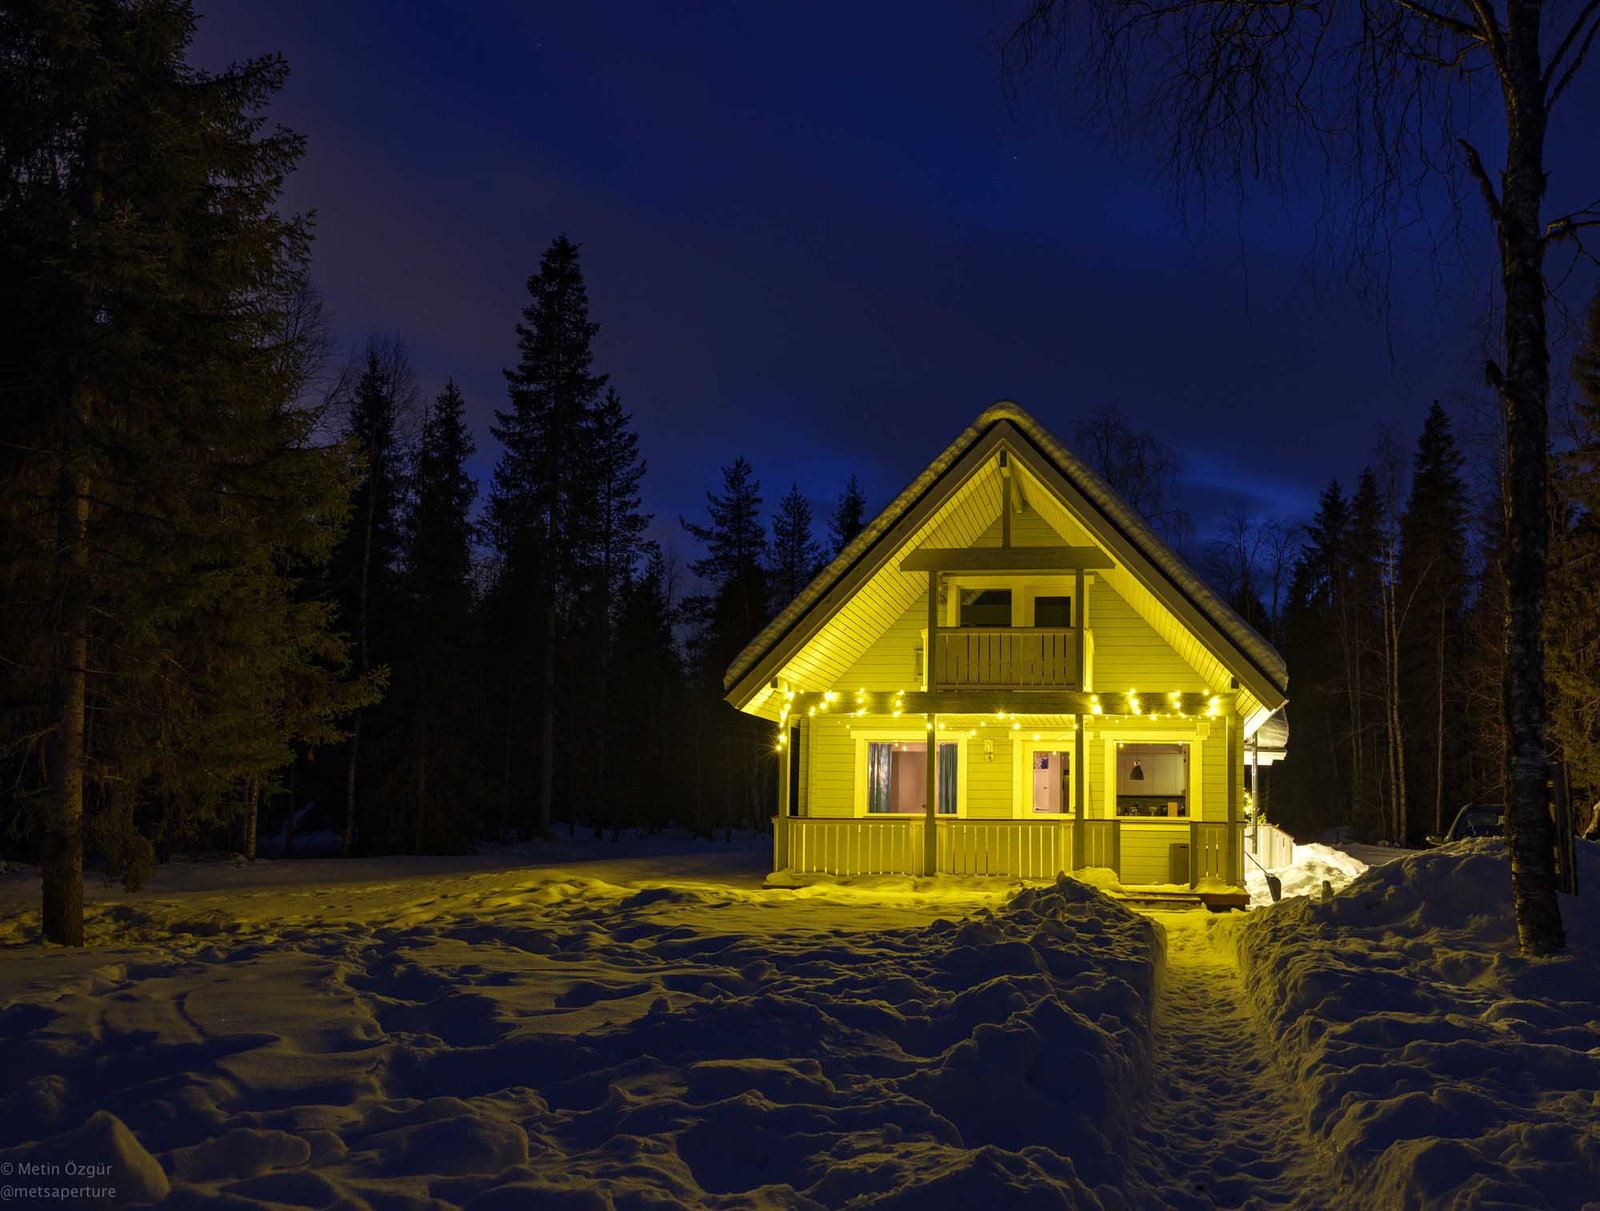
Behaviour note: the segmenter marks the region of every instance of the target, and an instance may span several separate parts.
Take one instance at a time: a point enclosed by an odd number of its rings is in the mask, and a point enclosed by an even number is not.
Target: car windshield
[[[1464,812],[1455,830],[1457,838],[1497,836],[1503,832],[1501,809],[1496,808],[1472,809]]]

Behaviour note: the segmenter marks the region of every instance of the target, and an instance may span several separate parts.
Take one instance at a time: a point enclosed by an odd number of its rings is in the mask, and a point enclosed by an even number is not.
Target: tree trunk
[[[416,721],[412,769],[413,781],[413,800],[411,853],[422,853],[425,841],[427,800],[427,746],[428,740],[425,707],[419,707]]]
[[[542,657],[540,742],[541,763],[538,802],[537,832],[542,839],[550,837],[553,805],[555,688],[555,656],[558,633],[558,614],[553,593],[545,611],[545,639]]]
[[[1441,594],[1438,637],[1436,656],[1436,724],[1434,764],[1435,835],[1444,833],[1443,810],[1445,751],[1444,739],[1445,719],[1444,692],[1445,629],[1446,617],[1445,599]]]
[[[1399,616],[1392,561],[1384,594],[1385,660],[1385,701],[1391,785],[1391,805],[1393,828],[1392,840],[1401,846],[1406,845],[1408,826],[1404,740],[1399,697]]]
[[[346,799],[341,846],[341,856],[348,858],[352,855],[356,824],[356,812],[357,776],[362,720],[362,714],[358,709],[352,724],[346,773]]]
[[[293,839],[295,830],[297,805],[296,796],[298,753],[291,755],[287,792],[288,812],[285,829],[283,856],[286,860],[293,856]]]
[[[53,664],[51,711],[56,724],[49,751],[51,791],[43,845],[42,927],[45,940],[68,946],[83,946],[83,849],[86,699],[87,686],[88,568],[87,536],[89,483],[85,474],[65,466],[60,476],[57,504],[58,583],[62,593]],[[74,420],[81,424],[86,408],[81,392],[74,402]]]
[[[1553,827],[1547,807],[1544,680],[1542,639],[1547,536],[1546,486],[1548,366],[1541,212],[1545,183],[1543,156],[1547,114],[1539,41],[1541,6],[1536,0],[1510,0],[1507,9],[1504,84],[1509,139],[1497,216],[1504,298],[1504,369],[1499,381],[1506,425],[1506,658],[1504,703],[1507,737],[1507,832],[1514,906],[1523,954],[1547,955],[1565,948],[1565,936],[1556,892]]]
[[[244,856],[246,860],[253,863],[256,859],[257,847],[258,813],[259,798],[257,781],[253,776],[246,779],[245,800],[245,825]]]

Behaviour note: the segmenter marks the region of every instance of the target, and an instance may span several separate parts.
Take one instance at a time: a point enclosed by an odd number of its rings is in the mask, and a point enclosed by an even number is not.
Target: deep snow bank
[[[1072,880],[1017,893],[996,910],[997,893],[927,885],[771,891],[690,878],[608,883],[597,866],[322,888],[301,887],[95,908],[92,934],[108,943],[76,955],[24,946],[0,951],[0,1028],[8,1079],[0,1092],[0,1148],[6,1161],[44,1160],[92,1141],[148,1195],[171,1183],[167,1206],[423,1206],[497,1207],[564,1206],[1119,1206],[1127,1106],[1148,1077],[1148,1022],[1160,942],[1152,923]]]
[[[1600,855],[1600,847],[1580,843],[1580,898],[1562,897],[1570,950],[1559,958],[1527,962],[1518,956],[1504,843],[1481,839],[1419,854],[1370,869],[1326,903],[1299,898],[1228,923],[1222,931],[1240,960],[1248,994],[1269,1028],[1261,1046],[1278,1046],[1296,1078],[1310,1129],[1329,1141],[1358,1205],[1393,1207],[1579,1208],[1600,1196]]]
[[[1304,896],[1321,896],[1324,882],[1337,891],[1368,869],[1368,864],[1338,849],[1320,843],[1298,844],[1293,845],[1291,864],[1271,871],[1280,881],[1280,894],[1283,899]],[[1246,858],[1245,885],[1254,907],[1262,907],[1274,903],[1264,870]]]

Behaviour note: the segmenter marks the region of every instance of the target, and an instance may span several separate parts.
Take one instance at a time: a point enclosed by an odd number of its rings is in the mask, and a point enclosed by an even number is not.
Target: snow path
[[[1216,920],[1208,912],[1149,913],[1164,927],[1167,953],[1158,981],[1153,1024],[1153,1080],[1144,1102],[1136,1110],[1128,1152],[1134,1189],[1146,1193],[1139,1205],[1178,1208],[1327,1208],[1338,1183],[1331,1177],[1328,1162],[1306,1131],[1302,1112],[1287,1095],[1283,1076],[1276,1070],[1264,1028],[1248,1007],[1241,976],[1230,955],[1213,944],[1209,931]]]

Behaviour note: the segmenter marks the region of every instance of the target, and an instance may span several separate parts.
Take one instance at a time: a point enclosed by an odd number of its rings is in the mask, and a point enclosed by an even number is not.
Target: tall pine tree
[[[641,485],[646,469],[630,419],[614,389],[608,388],[587,419],[586,451],[589,489],[583,525],[585,544],[580,579],[583,588],[577,619],[578,641],[567,649],[583,663],[568,678],[581,702],[579,715],[586,720],[582,744],[572,745],[584,776],[571,778],[572,785],[583,788],[582,800],[590,806],[596,835],[607,825],[616,826],[619,785],[627,779],[615,776],[610,766],[611,754],[627,750],[628,736],[617,732],[615,716],[621,678],[633,675],[628,665],[615,660],[616,630],[619,614],[635,581],[650,517],[642,508]],[[569,825],[576,825],[575,811],[569,815]]]
[[[1461,474],[1463,461],[1444,410],[1436,401],[1429,410],[1415,452],[1410,493],[1401,521],[1398,596],[1406,612],[1398,652],[1402,715],[1413,822],[1407,841],[1418,841],[1424,832],[1441,833],[1465,797],[1465,710],[1459,675],[1463,657],[1463,625],[1470,589],[1467,544],[1468,496]]]
[[[697,705],[692,764],[696,822],[705,828],[755,823],[765,804],[760,722],[732,710],[722,699],[722,672],[769,618],[765,531],[761,518],[762,494],[750,463],[742,457],[723,469],[721,493],[707,493],[708,523],[681,522],[705,550],[688,568],[703,584],[703,592],[684,600],[685,615],[692,628],[692,656],[695,664]]]
[[[344,437],[361,470],[349,526],[333,558],[330,572],[344,627],[351,638],[357,671],[363,674],[388,668],[393,657],[402,610],[400,571],[408,453],[405,437],[415,406],[415,383],[405,348],[397,338],[372,337],[349,378],[352,385],[347,397],[340,402],[344,413]],[[342,853],[349,857],[356,843],[358,821],[375,813],[362,811],[361,785],[389,762],[382,759],[393,742],[393,717],[379,707],[379,717],[369,720],[367,712],[359,709],[350,720],[345,762]],[[379,728],[378,745],[371,744],[373,723]],[[371,822],[381,833],[385,827],[375,818]]]
[[[504,449],[494,472],[489,504],[490,534],[499,562],[496,596],[498,662],[508,671],[504,704],[508,797],[512,781],[511,759],[522,733],[527,687],[535,692],[537,779],[531,825],[540,836],[549,835],[555,790],[560,645],[584,568],[592,486],[588,457],[591,417],[607,378],[594,373],[592,343],[600,325],[591,322],[577,245],[562,235],[552,242],[527,284],[529,298],[517,328],[518,363],[506,373],[511,406],[497,412],[493,433]]]
[[[811,505],[795,484],[780,501],[772,523],[769,574],[773,613],[780,611],[791,602],[815,575],[822,561],[821,549],[814,538]]]
[[[404,837],[390,836],[412,852],[458,849],[471,839],[472,810],[478,785],[473,736],[484,721],[474,671],[478,667],[472,553],[474,530],[471,514],[478,487],[465,468],[475,448],[466,426],[464,397],[452,379],[424,413],[411,472],[411,488],[402,526],[401,623],[394,653],[390,705],[401,741],[387,765],[386,799],[393,805],[394,826],[403,826]]]
[[[43,930],[47,940],[81,946],[85,816],[97,808],[127,818],[147,807],[190,819],[242,809],[241,781],[286,758],[286,729],[311,726],[290,707],[290,692],[309,651],[339,661],[324,612],[302,607],[284,570],[325,555],[330,529],[343,519],[346,486],[338,460],[308,443],[284,349],[285,310],[302,272],[309,240],[303,223],[278,212],[278,190],[302,151],[297,135],[263,128],[262,113],[285,78],[282,60],[262,57],[210,75],[185,64],[196,18],[183,0],[9,9],[0,21],[0,204],[0,321],[4,322],[0,519],[7,554],[5,662],[24,708],[23,747],[48,746],[43,786]],[[272,743],[245,743],[253,731]]]
[[[833,555],[837,555],[866,525],[866,498],[856,475],[852,474],[829,520],[829,536]]]

